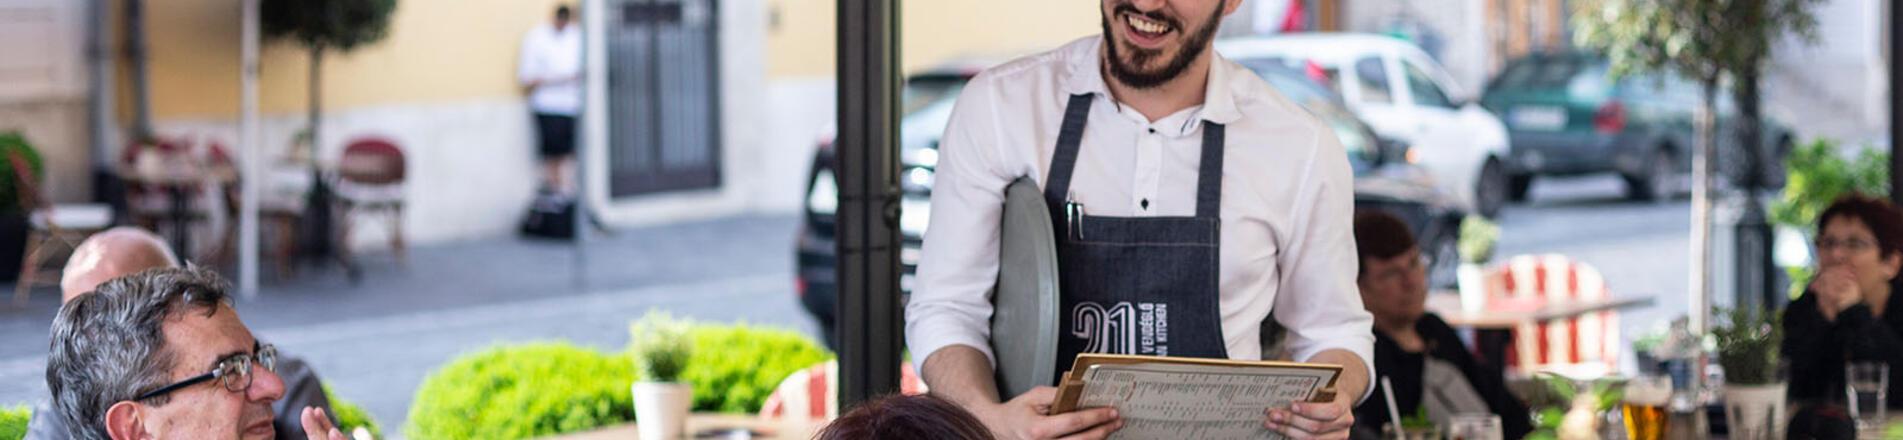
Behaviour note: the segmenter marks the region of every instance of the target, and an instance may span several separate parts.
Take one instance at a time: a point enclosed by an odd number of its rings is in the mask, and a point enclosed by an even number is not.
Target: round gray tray
[[[993,297],[991,344],[997,363],[997,381],[1002,399],[1009,399],[1039,386],[1053,385],[1056,375],[1059,277],[1052,220],[1041,190],[1030,178],[1021,177],[1007,186],[1001,224],[999,277]]]

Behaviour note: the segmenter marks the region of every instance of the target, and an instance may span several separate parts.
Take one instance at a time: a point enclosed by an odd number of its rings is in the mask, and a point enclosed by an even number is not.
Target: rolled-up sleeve
[[[988,342],[992,308],[989,296],[998,275],[999,224],[1003,205],[1003,192],[1011,179],[1000,172],[997,136],[997,112],[989,77],[982,75],[972,80],[960,94],[939,147],[940,158],[931,199],[932,216],[924,238],[914,291],[906,307],[906,340],[916,362],[922,362],[935,352],[950,345],[965,345],[978,349],[996,364]]]
[[[1306,360],[1329,349],[1347,350],[1360,357],[1370,379],[1374,379],[1372,317],[1363,307],[1355,280],[1359,263],[1352,234],[1353,198],[1352,172],[1337,138],[1329,132],[1317,136],[1318,146],[1294,206],[1290,241],[1278,263],[1282,276],[1274,306],[1276,320],[1289,331],[1288,349],[1295,360]]]

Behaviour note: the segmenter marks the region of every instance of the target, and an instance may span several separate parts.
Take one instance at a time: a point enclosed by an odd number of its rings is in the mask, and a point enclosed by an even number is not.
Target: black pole
[[[898,226],[900,193],[897,177],[899,63],[899,0],[839,0],[837,8],[837,71],[839,204],[837,226],[839,301],[837,306],[840,374],[840,408],[848,408],[874,396],[898,391],[899,368],[902,336],[897,252],[901,242]]]
[[[1884,28],[1889,35],[1888,49],[1885,54],[1889,63],[1889,92],[1890,111],[1889,120],[1890,158],[1890,193],[1893,203],[1903,204],[1903,154],[1899,154],[1898,142],[1903,139],[1903,117],[1899,117],[1898,109],[1903,106],[1900,102],[1897,90],[1903,87],[1903,81],[1899,81],[1899,72],[1903,70],[1903,63],[1899,63],[1895,52],[1899,44],[1903,44],[1894,27],[1900,12],[1894,2],[1885,2],[1888,18]]]

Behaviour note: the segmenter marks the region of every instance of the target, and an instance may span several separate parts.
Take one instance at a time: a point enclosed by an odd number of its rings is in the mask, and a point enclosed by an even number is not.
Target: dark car
[[[1702,98],[1698,87],[1674,74],[1633,74],[1615,80],[1608,76],[1610,65],[1603,56],[1581,51],[1535,53],[1512,61],[1487,87],[1480,103],[1503,118],[1510,138],[1509,194],[1513,200],[1524,200],[1534,177],[1618,173],[1627,183],[1627,197],[1637,200],[1653,200],[1673,197],[1681,187],[1684,174],[1690,171],[1695,140],[1694,114]],[[1727,95],[1718,101],[1720,140],[1718,160],[1726,178],[1734,180],[1742,175],[1738,151],[1735,112]],[[1787,128],[1767,119],[1760,149],[1768,158],[1778,158],[1791,149],[1792,135]],[[1772,167],[1765,168],[1764,176],[1780,176]]]
[[[1406,147],[1378,138],[1371,129],[1351,114],[1335,94],[1297,72],[1276,65],[1244,63],[1287,96],[1309,110],[1333,128],[1350,155],[1355,175],[1356,208],[1386,210],[1409,222],[1423,244],[1423,252],[1432,260],[1430,277],[1435,286],[1452,286],[1457,266],[1456,246],[1458,223],[1465,216],[1452,199],[1436,189],[1426,172],[1406,163]],[[900,153],[902,161],[901,231],[903,236],[901,290],[910,292],[930,211],[929,198],[937,157],[938,140],[949,119],[951,109],[963,84],[978,72],[979,68],[942,69],[908,78],[903,92]],[[830,346],[835,341],[833,335],[837,286],[834,212],[838,203],[832,144],[823,141],[811,165],[804,219],[797,238],[797,291],[806,310],[817,320]]]

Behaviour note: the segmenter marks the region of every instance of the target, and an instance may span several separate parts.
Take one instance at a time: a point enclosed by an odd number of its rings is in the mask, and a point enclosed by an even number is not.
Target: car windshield
[[[1326,123],[1334,132],[1349,155],[1357,174],[1364,172],[1378,140],[1344,105],[1338,95],[1317,82],[1316,73],[1305,74],[1287,67],[1281,61],[1270,59],[1238,60],[1262,78],[1273,88]]]

